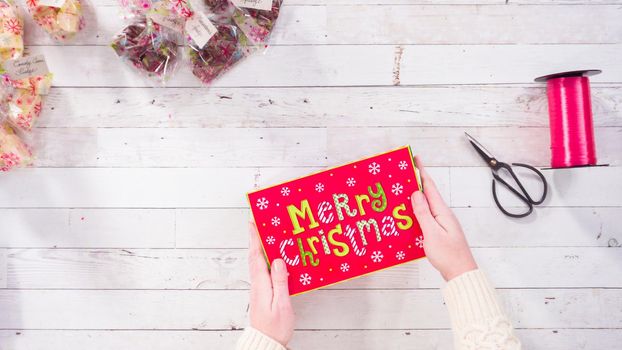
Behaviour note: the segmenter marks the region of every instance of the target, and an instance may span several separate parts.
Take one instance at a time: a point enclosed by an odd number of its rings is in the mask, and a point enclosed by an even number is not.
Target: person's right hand
[[[424,238],[424,250],[430,262],[441,274],[446,282],[464,273],[478,268],[467,242],[460,224],[452,211],[444,202],[434,182],[427,173],[420,159],[415,157],[416,165],[419,170],[423,185],[423,191],[417,191],[412,194],[411,199],[415,215],[423,232]]]

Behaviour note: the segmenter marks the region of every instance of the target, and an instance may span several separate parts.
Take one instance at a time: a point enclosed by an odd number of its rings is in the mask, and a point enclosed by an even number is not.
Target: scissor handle
[[[529,215],[533,210],[533,206],[542,203],[546,197],[547,191],[547,183],[542,173],[535,168],[529,165],[520,163],[513,163],[512,165],[526,168],[536,173],[542,181],[544,190],[542,196],[538,201],[534,201],[524,187],[518,178],[510,165],[502,162],[498,162],[492,172],[493,176],[492,187],[493,197],[496,204],[501,211],[506,215],[516,218],[521,218]],[[496,181],[498,181],[508,189],[523,202],[527,205],[529,211],[519,214],[509,213],[499,202],[496,191]],[[502,178],[497,173],[499,169],[506,169],[512,177],[519,188],[520,192],[513,186],[508,183]]]
[[[547,194],[548,185],[546,180],[544,176],[539,170],[534,167],[527,164],[519,163],[512,163],[512,166],[516,166],[525,168],[530,170],[536,174],[537,175],[538,175],[542,182],[543,186],[543,192],[541,197],[538,201],[534,201],[529,195],[528,193],[519,182],[519,186],[520,186],[524,193],[533,205],[538,205],[544,202],[545,199]]]

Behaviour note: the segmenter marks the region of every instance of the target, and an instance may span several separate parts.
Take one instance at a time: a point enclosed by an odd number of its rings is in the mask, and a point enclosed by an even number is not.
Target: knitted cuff
[[[449,281],[443,291],[443,296],[448,309],[451,321],[455,329],[483,321],[503,316],[503,312],[497,299],[496,293],[493,287],[491,286],[483,272],[479,270],[474,270],[465,273]]]
[[[286,348],[276,341],[259,331],[249,326],[247,327],[238,341],[237,345],[236,350],[287,350]]]

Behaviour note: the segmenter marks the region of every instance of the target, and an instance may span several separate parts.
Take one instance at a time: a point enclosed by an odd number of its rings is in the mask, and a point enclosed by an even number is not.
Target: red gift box
[[[289,290],[292,295],[323,287],[424,257],[422,232],[413,213],[410,197],[413,192],[422,189],[409,145],[401,148],[249,193],[248,199],[268,262],[281,258],[286,262],[289,274]]]

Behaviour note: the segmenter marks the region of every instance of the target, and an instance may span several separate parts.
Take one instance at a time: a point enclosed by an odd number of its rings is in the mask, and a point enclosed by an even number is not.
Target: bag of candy
[[[25,167],[31,165],[33,161],[32,151],[28,145],[16,134],[14,129],[7,122],[0,122],[0,172],[5,172],[17,167]]]
[[[1,103],[3,107],[3,113],[5,121],[22,130],[27,132],[31,131],[39,117],[42,109],[43,96],[48,94],[52,83],[53,74],[48,71],[43,56],[40,55],[3,62],[0,72],[2,79],[3,90]]]
[[[204,11],[207,15],[198,12],[192,17],[187,20],[186,29],[189,46],[188,53],[190,60],[193,74],[205,84],[211,84],[214,80],[232,67],[243,58],[260,49],[265,48],[268,39],[279,13],[282,0],[268,0],[267,6],[264,0],[233,0],[203,0]]]
[[[237,26],[241,29],[250,40],[253,45],[263,46],[265,48],[280,12],[281,5],[283,0],[232,0],[236,8],[233,13],[232,17]]]
[[[57,41],[65,41],[73,39],[84,27],[85,23],[83,10],[84,0],[26,0],[27,6],[30,13],[35,22]]]
[[[153,77],[163,83],[170,78],[172,72],[176,69],[179,58],[179,51],[175,35],[156,23],[145,17],[143,17],[124,28],[113,40],[110,46],[114,49],[118,56],[135,68],[149,77]]]
[[[126,11],[126,16],[132,21],[118,34],[113,39],[111,46],[120,58],[146,76],[157,79],[160,83],[165,83],[177,68],[180,57],[180,52],[178,46],[183,40],[183,29],[186,18],[193,14],[186,0],[122,0],[121,4]]]
[[[33,126],[39,118],[42,108],[42,99],[41,95],[32,95],[26,90],[20,89],[16,89],[15,92],[8,95],[7,101],[9,109],[7,120],[17,127],[25,131],[31,131]]]
[[[248,45],[248,39],[233,22],[222,21],[213,23],[205,16],[201,14],[195,14],[196,18],[190,18],[186,26],[186,30],[188,34],[188,54],[190,61],[193,74],[204,84],[210,84],[215,79],[220,76],[247,55],[251,53],[251,46]]]
[[[14,59],[22,56],[24,50],[23,41],[23,21],[18,8],[12,0],[0,0],[0,63],[10,59]]]
[[[7,122],[3,120],[2,112],[0,112],[0,172],[5,172],[17,167],[23,167],[31,165],[33,160],[32,152],[30,148],[16,133],[12,126]]]

